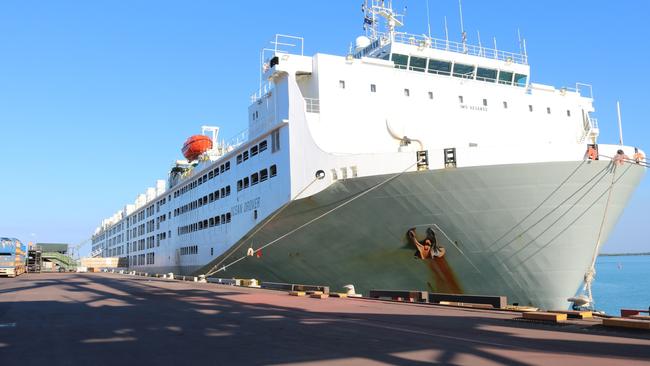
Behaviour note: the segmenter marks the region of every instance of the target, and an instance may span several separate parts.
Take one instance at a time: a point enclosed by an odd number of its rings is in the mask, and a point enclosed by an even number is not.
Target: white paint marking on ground
[[[82,343],[106,343],[121,342],[125,342],[134,341],[137,339],[133,337],[113,337],[111,338],[87,339],[82,341]]]

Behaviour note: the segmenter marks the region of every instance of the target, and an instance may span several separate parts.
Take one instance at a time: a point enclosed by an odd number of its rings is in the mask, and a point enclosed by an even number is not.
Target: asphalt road
[[[555,326],[528,323],[515,319],[519,314],[355,299],[317,299],[293,297],[281,292],[101,273],[75,274],[47,274],[26,274],[14,279],[0,278],[0,362],[5,365],[228,365],[289,364],[349,365],[354,364],[381,365],[461,364],[474,365],[621,365],[650,364],[650,331],[610,331],[598,326],[573,325]]]

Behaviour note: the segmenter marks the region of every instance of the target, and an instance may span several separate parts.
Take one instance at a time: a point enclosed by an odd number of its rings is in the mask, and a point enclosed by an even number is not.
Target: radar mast
[[[366,0],[362,5],[362,11],[364,14],[363,26],[367,36],[373,41],[379,39],[386,38],[391,42],[393,42],[395,38],[395,31],[396,27],[403,26],[403,21],[404,15],[394,11],[392,7],[392,0]],[[383,31],[381,26],[385,21],[385,31]]]

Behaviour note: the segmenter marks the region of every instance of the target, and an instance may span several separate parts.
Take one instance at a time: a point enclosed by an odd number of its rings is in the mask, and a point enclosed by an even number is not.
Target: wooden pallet
[[[521,316],[525,319],[531,320],[535,320],[547,322],[558,323],[563,322],[567,320],[567,314],[556,313],[548,312],[524,312]]]

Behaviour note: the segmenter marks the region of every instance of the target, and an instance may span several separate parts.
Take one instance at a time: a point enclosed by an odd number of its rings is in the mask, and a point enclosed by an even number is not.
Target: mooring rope
[[[255,251],[259,251],[268,247],[306,227],[339,209],[364,196],[382,186],[399,177],[421,162],[421,160],[417,160],[416,162],[408,166],[407,168],[364,191],[344,202],[318,216],[295,228],[255,250]],[[222,271],[248,257],[248,255],[244,255],[230,263],[214,270],[214,266],[210,272],[206,274],[206,277],[218,272]]]
[[[206,274],[206,277],[211,275],[216,272],[215,269],[217,268],[243,245],[245,244],[247,240],[251,239],[261,230],[276,217],[287,208],[292,201],[296,199],[310,187],[314,183],[320,178],[316,177],[300,191],[290,200],[284,204],[267,220],[251,234],[247,235],[247,238],[242,239],[240,244],[234,248],[218,263],[212,267],[210,269]]]

